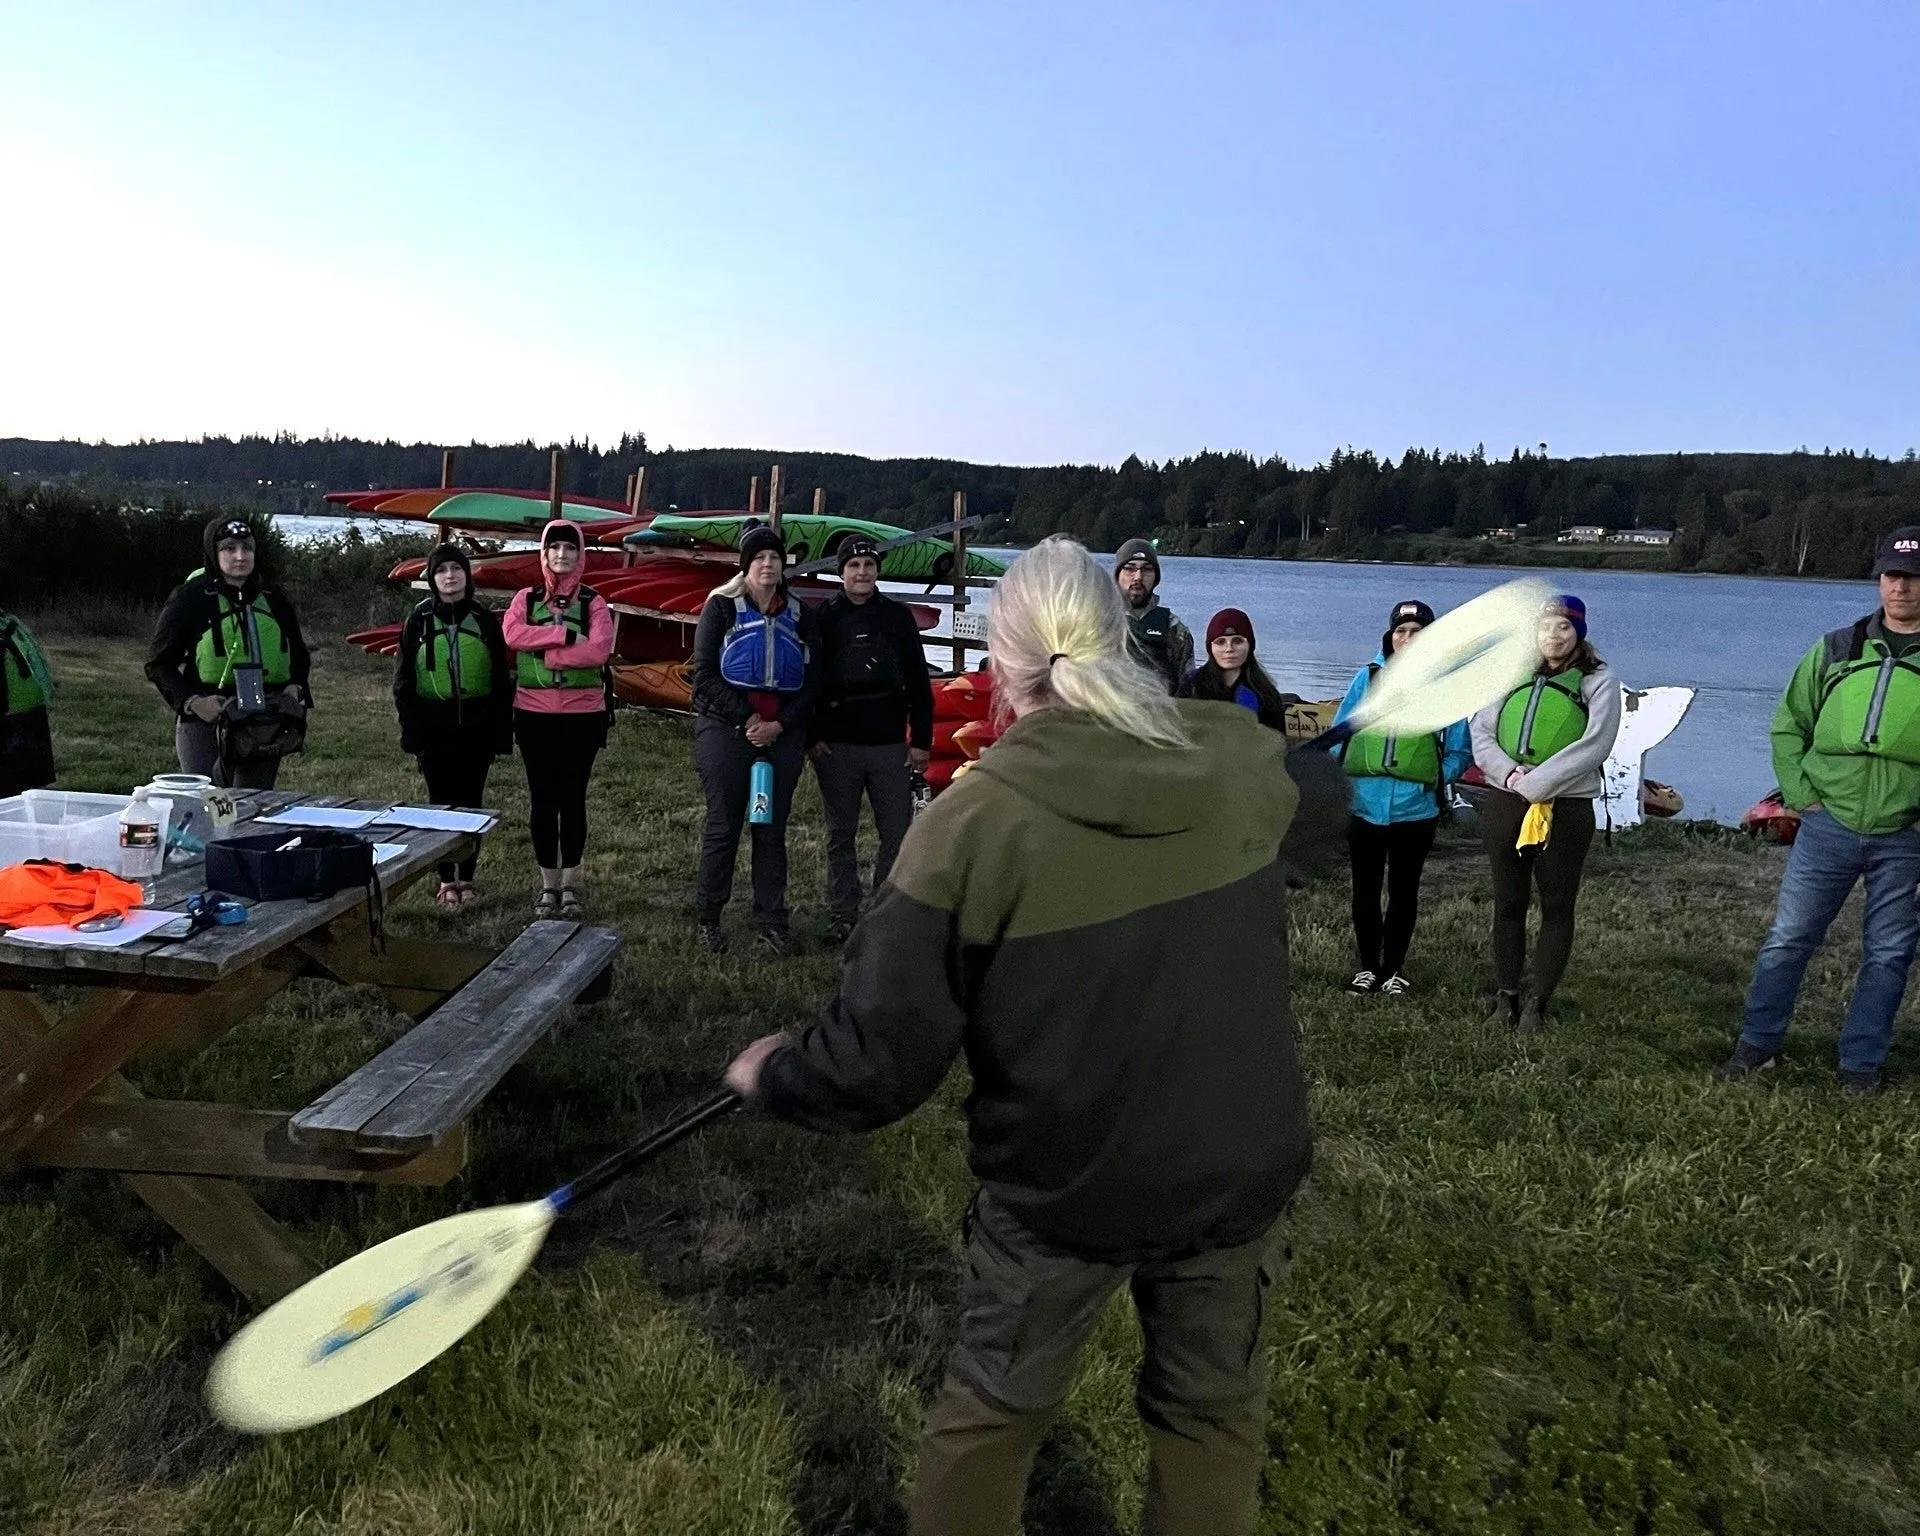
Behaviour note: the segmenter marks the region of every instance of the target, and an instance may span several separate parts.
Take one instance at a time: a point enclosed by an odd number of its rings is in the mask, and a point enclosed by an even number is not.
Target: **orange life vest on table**
[[[29,860],[0,869],[0,926],[19,927],[73,924],[111,914],[124,917],[141,903],[140,885],[94,868],[48,860]]]

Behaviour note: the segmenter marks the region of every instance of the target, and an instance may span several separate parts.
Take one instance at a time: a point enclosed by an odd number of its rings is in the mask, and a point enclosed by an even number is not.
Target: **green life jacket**
[[[1431,786],[1439,785],[1443,758],[1443,741],[1438,733],[1405,737],[1362,730],[1349,739],[1341,756],[1346,770],[1353,777],[1385,776]],[[1380,669],[1377,663],[1369,663],[1369,684]]]
[[[493,689],[492,656],[476,616],[470,611],[451,629],[444,621],[429,613],[424,635],[415,655],[414,677],[416,694],[421,698],[442,701],[481,698],[490,695]]]
[[[545,665],[538,652],[520,651],[517,655],[517,681],[520,688],[593,688],[603,686],[603,669],[591,667],[563,668],[556,672]],[[525,616],[529,624],[541,627],[563,622],[568,632],[567,644],[576,643],[587,630],[587,591],[582,587],[563,614],[556,616],[547,603],[544,592],[529,591]]]
[[[216,597],[218,615],[196,643],[194,659],[197,676],[203,684],[220,692],[233,689],[235,667],[253,661],[261,665],[266,686],[282,686],[292,681],[292,665],[289,641],[266,601],[264,592],[259,592],[244,606],[223,582]]]
[[[51,679],[45,659],[31,633],[12,616],[0,616],[0,715],[21,714],[47,703]]]
[[[1868,638],[1865,618],[1850,628],[1836,631],[1826,637],[1827,653],[1813,743],[1814,751],[1833,756],[1873,755],[1920,767],[1920,657],[1894,658],[1882,640]]]
[[[1585,676],[1576,668],[1551,676],[1538,674],[1528,683],[1514,690],[1502,705],[1498,718],[1496,734],[1499,745],[1514,761],[1526,767],[1533,767],[1578,742],[1587,729],[1589,710],[1579,691]]]

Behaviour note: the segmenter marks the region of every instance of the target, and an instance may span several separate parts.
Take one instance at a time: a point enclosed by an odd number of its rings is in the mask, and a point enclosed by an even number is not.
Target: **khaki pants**
[[[1260,1339],[1267,1291],[1287,1262],[1281,1221],[1253,1242],[1177,1260],[1131,1265],[1093,1262],[1054,1250],[1024,1230],[983,1191],[977,1199],[966,1254],[960,1336],[940,1396],[929,1411],[910,1516],[914,1536],[1018,1536],[1028,1472],[1047,1427],[1071,1388],[1083,1347],[1107,1300],[1122,1283],[1130,1285],[1146,1346],[1135,1400],[1149,1440],[1150,1462],[1143,1530],[1150,1536],[1229,1536],[1253,1531],[1265,1458],[1266,1362]]]

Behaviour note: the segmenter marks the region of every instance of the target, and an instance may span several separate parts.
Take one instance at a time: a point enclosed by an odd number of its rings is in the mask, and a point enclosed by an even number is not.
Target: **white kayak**
[[[1604,793],[1598,809],[1616,827],[1637,825],[1644,819],[1642,792],[1645,754],[1672,734],[1683,719],[1694,698],[1694,689],[1669,685],[1637,691],[1622,685],[1621,725],[1613,747],[1603,767]]]

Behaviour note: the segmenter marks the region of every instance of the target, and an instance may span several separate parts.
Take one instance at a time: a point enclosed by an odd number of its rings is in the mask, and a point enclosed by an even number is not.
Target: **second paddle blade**
[[[322,1273],[251,1321],[223,1348],[209,1372],[206,1389],[209,1406],[222,1423],[248,1433],[276,1433],[315,1425],[367,1402],[429,1363],[484,1318],[536,1256],[556,1211],[544,1200],[457,1214],[399,1234]]]

